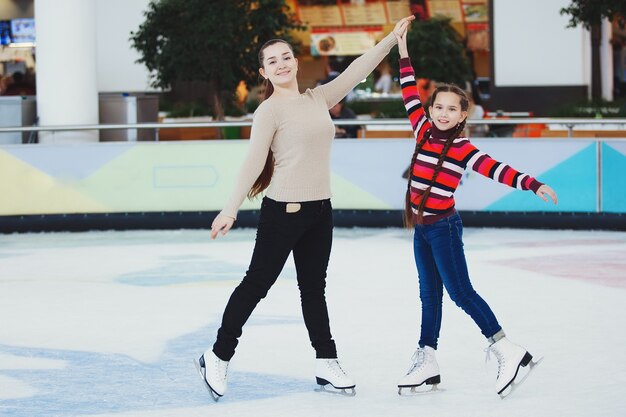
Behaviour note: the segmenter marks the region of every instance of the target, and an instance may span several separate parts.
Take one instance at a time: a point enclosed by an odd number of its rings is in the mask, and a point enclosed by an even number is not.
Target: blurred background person
[[[345,106],[346,99],[345,98],[328,110],[332,120],[341,119],[357,119],[355,112],[351,109]],[[358,132],[362,127],[358,125],[340,125],[342,126],[335,125],[335,138],[358,138]]]
[[[7,87],[3,94],[7,96],[22,96],[35,95],[35,88],[33,83],[29,82],[25,76],[22,72],[19,71],[12,74],[12,81]]]
[[[391,74],[391,70],[388,63],[384,62],[385,63],[381,64],[380,75],[377,80],[374,87],[375,91],[384,94],[388,94],[392,88],[393,82]]]

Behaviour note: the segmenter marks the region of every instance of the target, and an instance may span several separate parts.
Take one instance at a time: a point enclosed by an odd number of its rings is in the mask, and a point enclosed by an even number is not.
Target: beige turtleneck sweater
[[[372,72],[397,42],[393,31],[374,47],[358,58],[341,74],[331,82],[306,91],[298,96],[287,98],[273,95],[262,103],[254,114],[249,147],[234,189],[221,214],[236,218],[238,210],[250,189],[260,174],[265,164],[269,149],[273,152],[275,160],[274,174],[265,195],[274,200],[284,202],[302,202],[326,199],[331,197],[330,182],[330,152],[335,130],[328,110],[340,101],[362,80]]]

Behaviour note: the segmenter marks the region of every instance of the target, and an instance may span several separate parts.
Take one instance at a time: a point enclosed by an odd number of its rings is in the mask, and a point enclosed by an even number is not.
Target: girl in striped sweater
[[[468,113],[469,101],[464,91],[457,86],[447,84],[439,86],[432,95],[429,108],[430,121],[418,94],[414,72],[408,54],[405,34],[397,36],[400,55],[400,79],[403,98],[416,140],[416,146],[412,157],[405,206],[405,225],[414,229],[414,254],[419,276],[420,299],[422,306],[422,319],[420,340],[409,370],[398,384],[400,394],[403,388],[414,388],[424,384],[435,390],[441,379],[435,356],[441,323],[443,287],[447,290],[451,299],[473,319],[490,343],[489,349],[498,359],[499,367],[495,391],[501,395],[509,394],[520,366],[535,365],[529,352],[507,339],[492,310],[473,288],[470,281],[463,249],[461,219],[455,209],[453,194],[459,184],[465,169],[469,168],[491,179],[521,190],[530,190],[547,202],[549,197],[556,205],[557,197],[551,188],[478,150],[463,134]]]

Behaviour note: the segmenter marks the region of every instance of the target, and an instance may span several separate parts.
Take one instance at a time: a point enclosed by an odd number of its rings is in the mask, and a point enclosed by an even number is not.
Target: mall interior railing
[[[168,122],[129,124],[103,124],[85,125],[29,126],[0,127],[0,133],[21,132],[56,132],[100,130],[150,129],[187,128],[200,128],[245,127],[253,125],[251,120],[243,121],[195,122]],[[592,127],[585,130],[594,130],[594,125],[601,128],[613,127],[617,130],[626,130],[626,118],[607,118],[601,119],[591,118],[485,118],[483,119],[468,119],[467,126],[480,125],[533,125],[542,124],[550,126],[562,126],[567,132],[567,137],[573,137],[575,127]],[[408,126],[408,119],[338,119],[333,122],[338,125],[396,126]]]

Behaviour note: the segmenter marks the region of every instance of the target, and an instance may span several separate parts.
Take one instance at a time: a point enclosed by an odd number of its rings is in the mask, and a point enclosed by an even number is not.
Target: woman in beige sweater
[[[337,350],[331,335],[325,295],[326,272],[331,249],[333,227],[330,182],[330,149],[335,130],[328,111],[373,70],[397,42],[394,32],[399,35],[407,30],[413,15],[399,21],[392,32],[373,48],[358,58],[340,75],[329,83],[300,93],[297,80],[298,63],[289,44],[277,39],[267,42],[259,52],[260,73],[267,82],[266,99],[255,112],[248,151],[233,191],[226,205],[213,221],[211,237],[215,239],[219,233],[226,235],[236,219],[238,210],[246,196],[253,197],[265,190],[252,259],[248,271],[239,286],[233,292],[225,309],[215,344],[200,357],[196,365],[215,401],[226,392],[228,363],[234,354],[243,326],[260,300],[265,297],[280,273],[289,255],[293,252],[304,320],[316,355],[316,380],[322,390],[329,385],[345,394],[354,395],[355,383],[346,374],[337,360]]]

